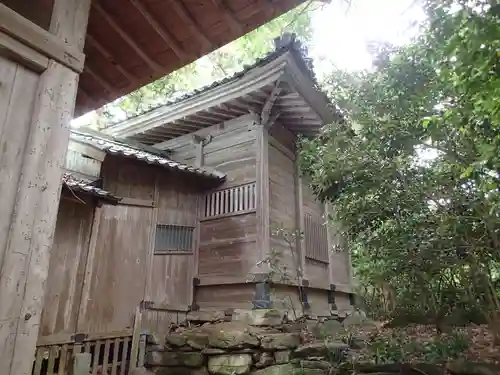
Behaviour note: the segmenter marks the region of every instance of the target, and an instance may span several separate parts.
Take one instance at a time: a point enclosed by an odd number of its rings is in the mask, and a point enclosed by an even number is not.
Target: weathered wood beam
[[[269,177],[269,134],[267,128],[261,123],[255,124],[256,132],[256,197],[258,197],[256,204],[257,233],[256,246],[260,256],[260,260],[267,259],[270,253],[270,200]],[[251,274],[270,272],[269,265],[263,264],[255,267]]]
[[[89,14],[90,10],[90,1],[82,1],[68,0],[66,1],[54,1],[49,31],[57,37],[63,40],[67,43],[75,47],[79,51],[83,51],[86,38],[86,33],[88,22],[88,17],[81,17],[82,14]]]
[[[141,14],[147,21],[150,25],[157,33],[167,44],[174,52],[180,60],[184,61],[190,59],[189,55],[182,47],[177,41],[173,35],[154,17],[146,7],[140,0],[130,0],[134,6]]]
[[[268,126],[268,123],[271,117],[271,112],[274,105],[282,90],[280,86],[281,81],[278,81],[269,95],[264,104],[262,108],[261,115],[261,122],[264,126]]]
[[[182,21],[188,25],[192,32],[194,37],[200,39],[204,43],[204,47],[209,49],[213,49],[213,44],[210,40],[205,34],[198,23],[190,13],[182,1],[178,0],[171,0],[169,3],[182,20]]]
[[[157,72],[164,71],[163,67],[153,60],[133,39],[114,19],[109,13],[105,11],[99,3],[93,2],[92,5],[98,12],[106,21],[120,36],[130,47],[134,50],[153,71]]]
[[[226,20],[233,31],[239,34],[243,33],[244,29],[242,25],[238,20],[235,15],[227,5],[224,0],[212,0],[213,3]]]
[[[87,34],[87,42],[94,48],[102,54],[130,83],[136,82],[136,77],[135,77],[120,65],[113,57],[110,52],[89,34]]]
[[[15,61],[21,62],[25,65],[37,72],[41,72],[47,68],[49,63],[49,58],[39,52],[32,49],[21,42],[1,31],[0,32],[0,54],[10,57]]]
[[[73,46],[60,39],[56,36],[34,24],[12,10],[5,5],[0,3],[0,29],[9,35],[48,57],[57,61],[78,73],[83,70],[84,62],[85,57],[83,53]]]

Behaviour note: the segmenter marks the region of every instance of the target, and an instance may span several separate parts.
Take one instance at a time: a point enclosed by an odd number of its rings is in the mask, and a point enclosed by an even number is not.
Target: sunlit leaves
[[[488,318],[498,302],[496,294],[486,284],[496,283],[500,250],[500,126],[499,122],[500,74],[497,50],[500,39],[499,17],[492,15],[489,8],[480,2],[472,6],[451,1],[428,1],[427,8],[429,18],[421,34],[409,45],[401,47],[381,46],[376,51],[374,71],[354,73],[335,71],[325,83],[330,95],[348,114],[348,122],[329,126],[322,138],[302,142],[301,158],[303,170],[312,176],[313,186],[320,197],[336,204],[334,220],[342,223],[355,262],[358,280],[372,290],[390,291],[400,307],[436,314],[453,309],[457,302],[467,300],[471,308],[480,307]]]

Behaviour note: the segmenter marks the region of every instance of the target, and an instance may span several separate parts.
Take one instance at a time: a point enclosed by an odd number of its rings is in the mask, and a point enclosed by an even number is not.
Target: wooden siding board
[[[131,328],[136,307],[144,297],[146,277],[145,272],[148,250],[150,246],[150,231],[153,213],[152,208],[119,206],[103,206],[96,246],[96,253],[93,260],[93,275],[90,287],[90,297],[80,323],[79,331],[86,332],[101,332],[114,331]]]
[[[288,232],[292,232],[297,229],[296,218],[296,209],[295,198],[296,194],[295,187],[295,162],[275,147],[270,144],[269,148],[270,212],[270,218],[271,230],[274,231],[281,228]],[[271,242],[271,248],[282,253],[282,260],[290,276],[295,280],[297,276],[296,271],[300,264],[300,260],[296,253],[295,242],[293,245],[293,251],[295,251],[295,259],[292,253],[289,244],[281,238],[272,235]]]
[[[256,213],[247,214],[205,221],[200,224],[199,267],[199,276],[240,276],[244,278],[248,276],[253,266],[260,260],[256,251]]]
[[[46,336],[62,334],[73,334],[76,330],[84,277],[84,270],[87,257],[94,207],[89,202],[79,203],[63,199],[60,203],[53,246],[52,246],[49,269],[49,275],[47,281],[44,306],[41,321],[40,336]]]
[[[30,71],[15,63],[0,56],[0,74],[1,80],[0,93],[0,167],[2,174],[0,181],[0,186],[2,214],[0,218],[0,259],[2,259],[5,250],[12,214],[14,207],[20,173],[23,161],[22,156],[25,152],[31,120],[39,75]]]

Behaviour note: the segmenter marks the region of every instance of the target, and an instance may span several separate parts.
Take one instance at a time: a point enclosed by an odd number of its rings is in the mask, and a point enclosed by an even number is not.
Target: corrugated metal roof
[[[225,174],[211,169],[200,167],[196,167],[175,161],[162,154],[160,150],[154,153],[144,148],[137,145],[131,145],[124,142],[119,142],[115,140],[110,140],[106,135],[98,136],[95,132],[89,133],[76,130],[72,130],[71,138],[75,140],[80,141],[98,148],[109,154],[118,155],[142,161],[152,165],[157,165],[172,170],[193,174],[205,178],[222,181],[226,178]]]
[[[115,203],[119,202],[122,199],[118,197],[107,191],[91,185],[91,182],[76,178],[70,174],[65,173],[62,179],[63,185],[69,189],[74,192],[78,192],[87,194]]]

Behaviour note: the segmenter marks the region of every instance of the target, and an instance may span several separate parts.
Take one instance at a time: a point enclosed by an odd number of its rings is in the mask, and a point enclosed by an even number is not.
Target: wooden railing
[[[213,218],[254,211],[256,207],[256,185],[255,182],[239,186],[238,186],[216,191],[211,193],[205,197],[205,204],[203,212],[203,218]]]
[[[56,344],[41,346],[37,346],[32,375],[64,375],[72,373],[73,363],[76,353],[90,353],[90,374],[127,375],[130,367],[131,358],[132,338],[131,334],[126,336],[94,340],[85,340],[80,343],[74,343]]]

